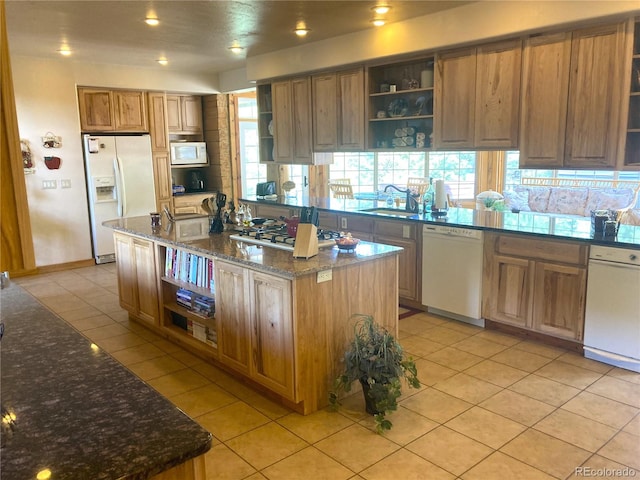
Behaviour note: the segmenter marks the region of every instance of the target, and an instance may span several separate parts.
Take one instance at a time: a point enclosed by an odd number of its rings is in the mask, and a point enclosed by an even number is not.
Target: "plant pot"
[[[370,387],[369,383],[364,379],[359,379],[361,384],[365,402],[365,409],[368,414],[372,415],[376,415],[380,413],[376,408],[374,400],[369,397],[369,393]]]

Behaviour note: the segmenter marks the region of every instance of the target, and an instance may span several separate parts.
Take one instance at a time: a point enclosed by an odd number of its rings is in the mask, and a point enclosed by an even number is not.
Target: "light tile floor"
[[[207,455],[207,479],[252,479],[437,479],[532,479],[635,476],[640,474],[640,375],[583,358],[572,352],[421,313],[400,320],[400,341],[416,361],[423,386],[417,390],[405,389],[398,411],[389,416],[395,427],[383,436],[374,433],[374,421],[365,414],[360,392],[347,398],[339,412],[324,410],[308,416],[298,415],[257,393],[218,368],[203,361],[130,320],[119,306],[115,265],[111,264],[14,279],[27,291],[214,434],[214,446]]]

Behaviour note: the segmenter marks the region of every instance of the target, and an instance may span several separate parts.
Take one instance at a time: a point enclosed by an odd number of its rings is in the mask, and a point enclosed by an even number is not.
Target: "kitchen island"
[[[328,393],[341,367],[340,363],[345,347],[351,339],[355,313],[371,315],[395,335],[398,331],[398,256],[402,248],[363,241],[351,252],[340,251],[336,246],[320,249],[318,254],[308,259],[294,258],[290,251],[258,246],[231,239],[232,232],[187,236],[180,219],[153,229],[147,216],[105,222],[105,226],[114,229],[121,306],[134,318],[160,334],[224,368],[293,409],[304,414],[311,413],[328,404]]]
[[[1,291],[2,320],[5,325],[5,333],[0,346],[2,365],[2,442],[1,465],[2,478],[14,480],[49,478],[45,472],[49,470],[51,479],[205,480],[204,453],[211,448],[212,436],[168,401],[38,302],[18,285],[13,284]]]

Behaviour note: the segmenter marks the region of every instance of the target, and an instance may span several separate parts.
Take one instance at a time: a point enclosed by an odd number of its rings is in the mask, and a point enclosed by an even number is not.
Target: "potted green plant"
[[[376,423],[376,429],[380,433],[391,428],[392,422],[385,418],[386,414],[397,409],[397,400],[401,393],[401,380],[405,377],[410,387],[420,388],[415,362],[410,358],[406,360],[402,347],[390,333],[382,326],[374,321],[373,317],[368,315],[355,315],[354,337],[344,355],[344,372],[335,379],[334,388],[329,397],[330,404],[336,407],[340,404],[338,395],[342,392],[349,392],[354,381],[359,381],[362,385],[367,413],[374,415]]]

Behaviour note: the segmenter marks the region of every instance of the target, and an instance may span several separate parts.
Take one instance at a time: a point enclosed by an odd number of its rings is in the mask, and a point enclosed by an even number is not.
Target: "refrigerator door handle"
[[[118,205],[117,203],[118,213],[118,217],[124,217],[126,213],[126,195],[123,178],[123,174],[122,165],[119,157],[117,155],[114,159],[114,165],[115,177],[117,192],[117,197]]]

